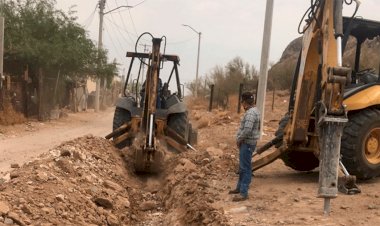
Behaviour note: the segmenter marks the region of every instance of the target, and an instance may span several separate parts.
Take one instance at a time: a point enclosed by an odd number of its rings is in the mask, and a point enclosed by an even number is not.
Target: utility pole
[[[198,95],[198,85],[199,87],[198,81],[199,65],[200,49],[201,36],[201,32],[199,32],[189,25],[185,24],[182,24],[182,26],[184,26],[188,27],[194,31],[194,32],[198,34],[198,48],[197,57],[196,74],[195,87],[194,96],[197,97]]]
[[[273,4],[274,0],[267,0],[265,17],[264,32],[263,37],[261,57],[260,70],[260,75],[259,80],[258,87],[257,106],[261,114],[260,125],[260,139],[263,133],[263,128],[265,105],[265,100],[267,84],[268,70],[269,52],[270,48],[271,30],[272,26],[273,8]]]
[[[100,0],[99,3],[99,10],[100,8],[99,15],[99,27],[98,46],[98,55],[99,57],[102,49],[102,41],[103,23],[104,12],[106,0]],[[100,82],[101,82],[100,78],[97,78],[96,80],[96,84],[95,103],[95,112],[98,112],[99,110],[99,106],[100,100],[99,102],[100,96]],[[98,65],[100,68],[101,63],[99,60]]]
[[[104,12],[106,1],[107,0],[99,0],[99,10],[100,8],[99,15],[99,28],[98,47],[98,53],[99,55],[102,49],[102,37],[103,29],[103,19],[104,15],[105,15],[121,8],[133,8],[133,6],[125,6],[125,5],[117,7],[117,8]],[[101,81],[100,78],[97,78],[96,83],[95,105],[95,112],[98,112],[99,110],[100,88],[101,90],[100,85]],[[104,87],[106,87],[106,79],[104,82]],[[99,67],[101,64],[100,60],[98,63]],[[105,97],[105,92],[103,98],[104,99]]]
[[[0,17],[0,94],[1,96],[1,91],[2,89],[4,76],[3,75],[3,63],[4,45],[4,16],[3,18],[4,11],[3,13],[4,1],[2,0],[0,2],[0,8],[1,12]]]
[[[199,32],[198,35],[198,45],[197,60],[196,78],[196,84],[195,93],[195,97],[198,97],[198,91],[199,83],[198,85],[199,81],[198,83],[199,79],[198,81],[199,69],[199,64],[200,50],[201,34],[201,32]]]

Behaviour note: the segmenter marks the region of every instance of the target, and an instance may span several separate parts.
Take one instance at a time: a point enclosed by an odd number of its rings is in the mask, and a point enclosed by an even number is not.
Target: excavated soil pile
[[[0,125],[12,125],[22,123],[26,121],[26,118],[20,113],[15,111],[12,105],[8,100],[4,100],[4,102],[1,108],[0,109]]]
[[[110,142],[104,139],[88,135],[62,144],[43,155],[37,160],[26,164],[19,168],[16,164],[13,171],[9,175],[9,179],[0,183],[0,224],[15,225],[203,225],[225,225],[226,220],[221,211],[212,206],[217,192],[212,189],[207,181],[214,176],[207,157],[200,153],[188,153],[180,155],[174,155],[167,160],[166,170],[159,176],[134,175],[127,148],[121,152],[115,149]]]

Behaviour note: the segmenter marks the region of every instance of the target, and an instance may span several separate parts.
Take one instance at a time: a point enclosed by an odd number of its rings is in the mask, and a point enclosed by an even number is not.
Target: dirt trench
[[[214,195],[206,177],[210,176],[211,172],[208,157],[198,153],[187,153],[183,155],[175,155],[168,157],[165,171],[158,175],[135,175],[132,168],[132,162],[127,148],[121,151],[114,148],[110,142],[105,139],[88,135],[63,143],[40,156],[39,160],[27,163],[19,168],[14,164],[15,169],[7,175],[8,180],[2,181],[0,189],[0,224],[17,225],[203,225],[224,225],[227,221],[222,212],[213,207]]]

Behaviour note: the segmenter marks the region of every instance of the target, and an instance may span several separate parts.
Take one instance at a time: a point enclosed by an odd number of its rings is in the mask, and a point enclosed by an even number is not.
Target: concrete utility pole
[[[2,89],[4,76],[3,75],[3,64],[4,46],[4,17],[1,16],[0,19],[0,89]]]
[[[0,3],[0,11],[1,9],[0,16],[0,91],[1,91],[3,84],[3,78],[4,80],[3,71],[3,63],[4,45],[4,19],[3,14],[4,14],[3,10],[4,6],[4,0],[1,0]],[[1,96],[1,92],[0,94]]]
[[[267,0],[266,9],[264,29],[261,57],[260,70],[260,74],[258,88],[257,102],[257,106],[261,114],[260,135],[260,139],[263,132],[264,112],[266,91],[267,86],[268,68],[269,54],[270,46],[271,32],[273,12],[273,4],[274,0]]]
[[[197,57],[196,74],[195,89],[194,96],[197,97],[198,95],[198,85],[199,87],[198,81],[199,65],[200,49],[201,36],[201,32],[196,31],[196,30],[189,25],[183,24],[181,25],[186,26],[188,27],[198,34],[198,50]]]
[[[103,19],[104,15],[105,15],[121,8],[133,8],[133,6],[125,6],[125,5],[117,7],[117,8],[104,12],[106,1],[107,0],[99,0],[99,10],[100,8],[99,15],[100,19],[99,20],[99,28],[98,47],[98,53],[99,55],[103,46],[102,47],[102,43],[103,23]],[[101,82],[100,78],[97,78],[96,83],[95,105],[95,112],[97,112],[99,111],[100,83]],[[104,82],[104,86],[106,89],[106,79]],[[102,62],[99,62],[99,66],[101,63]],[[106,96],[104,96],[103,101],[105,97]]]
[[[100,8],[99,15],[99,27],[98,46],[98,54],[100,54],[102,47],[102,41],[103,23],[104,12],[106,0],[100,0],[99,3],[99,10]],[[100,78],[97,78],[96,80],[96,84],[95,103],[95,112],[97,112],[99,111],[100,87],[100,82],[101,82]],[[98,61],[99,67],[101,62],[99,61],[99,63]]]

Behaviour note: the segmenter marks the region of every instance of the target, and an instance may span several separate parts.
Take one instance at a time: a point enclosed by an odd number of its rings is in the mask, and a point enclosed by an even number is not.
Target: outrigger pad
[[[338,178],[338,190],[342,193],[350,195],[358,194],[361,193],[361,189],[356,185],[356,177],[352,175],[348,175],[350,176],[343,176]]]

